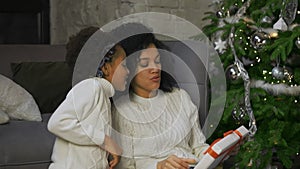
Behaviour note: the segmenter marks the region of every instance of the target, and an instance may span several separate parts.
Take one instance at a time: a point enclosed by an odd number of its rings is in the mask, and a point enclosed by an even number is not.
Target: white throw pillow
[[[4,112],[8,115],[10,119],[22,120],[33,121],[40,121],[42,120],[40,111],[32,95],[19,85],[14,82],[10,79],[0,74],[0,110]]]

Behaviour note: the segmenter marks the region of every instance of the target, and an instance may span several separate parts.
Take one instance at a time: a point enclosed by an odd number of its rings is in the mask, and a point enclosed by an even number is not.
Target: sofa
[[[51,114],[63,100],[70,89],[72,85],[72,72],[65,60],[66,50],[64,45],[0,45],[0,73],[21,86],[32,95],[41,113],[42,121],[12,120],[4,124],[0,124],[0,169],[47,169],[51,161],[52,148],[56,137],[47,130],[47,123]],[[207,86],[208,77],[204,65],[194,53],[184,44],[173,41],[167,41],[166,43],[175,55],[180,56],[178,60],[173,61],[174,63],[167,64],[168,69],[178,82],[180,87],[185,88],[190,95],[195,104],[199,106],[200,120],[203,126],[208,110],[208,102],[207,97],[208,93]],[[188,67],[182,68],[179,62],[184,61]],[[194,73],[194,78],[189,78],[188,73]],[[196,78],[197,83],[193,83]]]
[[[71,72],[68,66],[65,62],[65,55],[66,53],[65,46],[61,45],[0,45],[0,74],[11,79],[29,92],[34,98],[41,113],[42,121],[11,120],[7,123],[0,125],[0,169],[44,169],[48,168],[55,136],[48,132],[47,127],[47,122],[51,114],[64,98],[71,86]]]

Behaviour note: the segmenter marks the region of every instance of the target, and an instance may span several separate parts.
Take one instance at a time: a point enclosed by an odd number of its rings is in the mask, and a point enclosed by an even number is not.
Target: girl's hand
[[[196,161],[195,159],[187,158],[180,158],[174,155],[169,156],[167,159],[166,159],[157,163],[157,169],[188,169],[189,165],[192,164],[196,163]]]
[[[109,136],[105,136],[104,143],[102,147],[105,150],[111,154],[117,155],[121,155],[122,154],[122,150],[116,142],[110,137]]]

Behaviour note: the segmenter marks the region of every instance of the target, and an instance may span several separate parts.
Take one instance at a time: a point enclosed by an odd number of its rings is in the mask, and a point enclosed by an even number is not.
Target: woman
[[[124,150],[120,162],[116,168],[125,169],[129,168],[146,169],[146,168],[153,169],[155,168],[160,169],[185,169],[199,160],[204,152],[209,146],[205,143],[205,137],[201,131],[198,121],[198,112],[196,107],[192,102],[187,92],[176,87],[176,81],[164,71],[162,71],[163,65],[163,61],[166,57],[160,49],[164,49],[164,45],[154,37],[153,33],[145,33],[132,36],[124,40],[121,43],[129,57],[128,63],[132,78],[130,85],[129,94],[121,97],[114,102],[115,109],[113,113],[113,125],[115,129],[114,137],[120,137],[120,144]]]
[[[80,82],[71,89],[66,98],[56,110],[51,117],[48,124],[48,130],[57,136],[53,150],[52,157],[53,164],[50,164],[49,169],[105,169],[109,167],[112,168],[118,163],[119,159],[117,155],[120,155],[121,149],[110,136],[111,116],[111,104],[110,99],[114,94],[116,90],[125,90],[126,80],[129,72],[128,71],[125,60],[126,56],[125,52],[121,46],[117,44],[109,50],[101,61],[97,73],[97,77],[93,77]],[[102,38],[110,39],[111,37],[107,34],[98,30]],[[113,158],[109,163],[108,161],[108,154],[112,154]]]

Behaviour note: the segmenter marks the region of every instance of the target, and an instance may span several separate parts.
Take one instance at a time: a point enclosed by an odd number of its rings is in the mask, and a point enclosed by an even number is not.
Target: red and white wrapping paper
[[[220,162],[226,158],[229,152],[235,148],[235,146],[239,144],[243,139],[245,137],[249,134],[249,131],[244,126],[240,126],[239,128],[233,131],[232,130],[225,133],[224,132],[224,137],[219,139],[215,140],[210,146],[204,153],[205,154],[195,167],[195,169],[212,169],[216,167]]]

